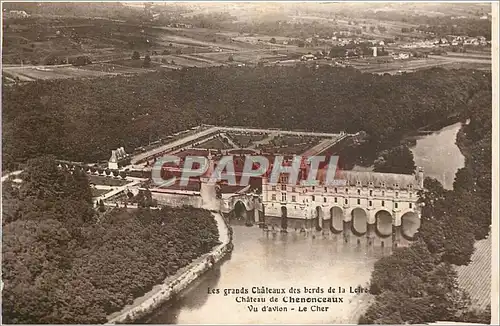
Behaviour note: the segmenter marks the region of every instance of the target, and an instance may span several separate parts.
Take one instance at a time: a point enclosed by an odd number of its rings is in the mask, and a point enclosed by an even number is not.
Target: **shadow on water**
[[[218,263],[211,269],[205,273],[182,292],[174,296],[151,314],[133,323],[136,324],[177,324],[179,315],[182,310],[195,310],[200,308],[205,304],[209,297],[208,291],[197,291],[197,289],[217,288],[221,275],[221,266],[231,259],[231,254],[229,254]]]

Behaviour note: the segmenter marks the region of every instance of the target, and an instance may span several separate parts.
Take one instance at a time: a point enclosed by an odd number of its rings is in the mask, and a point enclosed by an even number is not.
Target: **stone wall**
[[[156,192],[153,190],[151,190],[152,198],[158,201],[158,205],[164,205],[172,207],[180,207],[186,205],[191,206],[197,208],[202,208],[202,197],[197,194],[184,194],[161,192]]]

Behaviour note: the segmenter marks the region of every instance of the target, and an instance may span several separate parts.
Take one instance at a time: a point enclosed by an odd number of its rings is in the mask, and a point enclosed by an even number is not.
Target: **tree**
[[[375,162],[375,166],[374,171],[379,172],[393,173],[408,174],[414,174],[416,166],[413,158],[413,154],[410,150],[406,145],[401,145],[390,150],[383,152],[381,157]]]
[[[332,47],[329,53],[330,58],[341,57],[345,56],[346,49],[344,47],[336,46],[334,47]]]
[[[233,62],[234,60],[233,55],[231,55],[228,57],[228,61],[230,62]]]
[[[126,179],[127,175],[128,174],[124,171],[120,171],[119,174],[122,179]]]
[[[151,63],[151,59],[149,55],[146,55],[144,59],[143,66],[144,67],[150,67]]]
[[[103,199],[99,200],[99,211],[101,212],[105,212],[106,210],[103,200],[101,200]]]
[[[89,191],[89,186],[73,174],[81,171],[58,168],[53,157],[46,156],[28,161],[24,172],[19,177],[24,180],[19,189],[9,186],[9,179],[3,185],[3,237],[2,241],[3,321],[10,324],[25,324],[48,323],[53,324],[92,323],[106,323],[106,316],[121,309],[135,297],[142,296],[154,286],[218,244],[217,224],[208,211],[191,208],[128,211],[121,209],[115,209],[98,223],[87,218],[87,214],[94,216],[93,204],[74,196]],[[99,211],[105,211],[104,202],[100,199],[96,204]]]
[[[272,44],[276,44],[276,39],[273,37],[272,37],[269,42]]]
[[[138,51],[134,51],[132,55],[132,60],[138,60],[140,59],[140,55]]]

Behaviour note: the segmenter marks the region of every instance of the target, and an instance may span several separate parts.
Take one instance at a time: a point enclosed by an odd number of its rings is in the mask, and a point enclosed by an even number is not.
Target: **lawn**
[[[92,175],[90,176],[89,177],[89,183],[97,185],[116,186],[116,187],[125,185],[126,184],[131,182],[129,181],[120,179],[116,179],[112,177],[108,177]]]
[[[266,152],[278,154],[300,154],[318,144],[323,138],[319,137],[309,136],[298,137],[278,136],[273,139],[267,144],[258,146],[258,148]]]
[[[223,138],[221,137],[217,137],[202,143],[195,147],[198,147],[196,148],[211,149],[230,149],[234,148]]]
[[[268,136],[267,134],[242,134],[228,133],[227,136],[231,138],[236,144],[240,145],[240,147],[245,148],[251,146],[254,142],[262,140]]]

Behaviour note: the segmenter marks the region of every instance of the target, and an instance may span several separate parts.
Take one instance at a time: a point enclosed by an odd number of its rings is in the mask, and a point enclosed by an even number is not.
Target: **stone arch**
[[[246,220],[247,214],[247,209],[243,201],[241,200],[237,200],[234,204],[233,208],[234,216],[237,220],[238,219]]]
[[[335,233],[340,233],[343,231],[343,227],[344,213],[342,208],[338,206],[334,206],[330,208],[330,218],[331,222],[330,227],[331,231]]]
[[[286,206],[281,206],[281,226],[282,230],[286,231],[288,226],[288,221],[287,210]]]
[[[323,228],[324,216],[323,211],[321,206],[317,206],[315,209],[315,217],[314,219],[315,223],[315,227],[317,231],[321,231]]]
[[[405,238],[409,239],[413,239],[413,238],[417,232],[420,227],[421,221],[419,215],[414,211],[407,211],[402,215],[401,220],[401,228],[402,234]]]
[[[383,237],[388,237],[392,235],[393,216],[392,216],[391,212],[385,209],[379,209],[375,214],[376,231],[378,236]]]
[[[232,198],[233,202],[233,209],[237,206],[235,205],[239,202],[246,208],[244,209],[248,211],[252,209],[249,204],[247,198],[241,196],[237,196]]]
[[[366,233],[367,231],[367,227],[368,215],[366,211],[362,208],[361,207],[357,207],[353,209],[352,209],[351,213],[352,221],[352,232],[358,235],[362,235]]]

